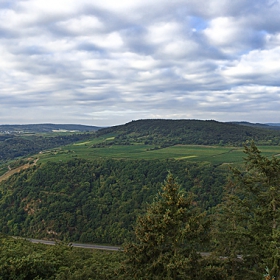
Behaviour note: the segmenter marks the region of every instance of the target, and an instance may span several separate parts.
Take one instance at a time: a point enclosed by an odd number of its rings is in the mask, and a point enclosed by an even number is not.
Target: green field
[[[214,164],[233,163],[242,163],[244,155],[243,151],[243,147],[210,146],[190,145],[178,145],[160,149],[156,149],[152,146],[138,144],[134,145],[117,145],[107,146],[100,148],[91,147],[95,144],[113,139],[111,136],[110,138],[96,139],[84,142],[76,143],[72,145],[65,146],[59,149],[54,149],[50,151],[47,151],[39,155],[40,162],[51,161],[66,161],[70,159],[78,157],[79,158],[91,159],[102,158],[125,159],[144,159],[148,160],[153,159],[170,159],[194,161],[207,161]],[[267,156],[280,155],[280,146],[260,146],[259,149]]]
[[[34,157],[39,158],[40,162],[55,161],[67,161],[74,158],[94,159],[105,158],[133,160],[134,159],[143,159],[147,160],[158,159],[169,159],[205,162],[210,162],[215,165],[226,164],[235,164],[242,163],[244,156],[244,147],[222,146],[185,145],[178,145],[165,148],[158,148],[153,145],[147,145],[136,143],[128,145],[109,145],[116,135],[112,133],[102,137],[84,140],[83,141],[57,148],[40,152],[38,155],[34,155]],[[280,156],[280,146],[258,146],[265,156]],[[7,170],[7,162],[5,166],[1,166],[0,175],[4,174]],[[97,147],[97,145],[101,145],[101,147]]]

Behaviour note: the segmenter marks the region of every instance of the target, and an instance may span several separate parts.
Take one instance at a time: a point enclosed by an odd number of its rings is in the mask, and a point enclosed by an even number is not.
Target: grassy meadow
[[[209,162],[215,165],[228,164],[238,164],[243,162],[244,153],[243,152],[243,147],[223,146],[184,145],[177,145],[164,148],[158,148],[153,145],[147,145],[136,143],[129,145],[106,145],[115,138],[115,134],[112,133],[98,138],[94,138],[53,149],[43,151],[36,155],[31,156],[35,159],[36,157],[40,163],[51,161],[51,162],[66,161],[74,158],[95,159],[106,158],[131,160],[136,159],[143,159],[147,160],[160,159],[171,159],[202,162]],[[280,156],[280,146],[257,146],[265,156]],[[3,176],[9,169],[7,167],[15,161],[13,159],[12,161],[4,163],[0,165],[0,176]],[[96,147],[99,143],[101,147]]]
[[[76,157],[88,159],[106,158],[121,159],[144,159],[148,160],[155,159],[170,159],[194,161],[206,161],[215,164],[221,164],[226,163],[231,164],[243,162],[244,153],[243,152],[243,147],[215,146],[187,145],[178,145],[160,149],[158,149],[152,146],[142,144],[128,145],[115,145],[98,148],[94,148],[93,145],[107,141],[112,140],[114,136],[112,136],[105,138],[99,138],[69,145],[63,147],[58,149],[54,149],[50,151],[46,151],[38,155],[40,159],[40,162],[53,161],[65,161]],[[280,146],[262,146],[258,148],[267,156],[280,155]]]

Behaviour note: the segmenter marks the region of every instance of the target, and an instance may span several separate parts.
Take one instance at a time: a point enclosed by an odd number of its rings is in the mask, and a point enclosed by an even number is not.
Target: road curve
[[[69,245],[70,246],[77,248],[92,249],[100,250],[115,251],[120,251],[121,249],[121,247],[115,246],[97,245],[91,244],[73,243],[70,242]],[[33,243],[39,243],[49,245],[54,245],[58,242],[53,241],[37,239],[29,238],[24,238],[27,240]]]

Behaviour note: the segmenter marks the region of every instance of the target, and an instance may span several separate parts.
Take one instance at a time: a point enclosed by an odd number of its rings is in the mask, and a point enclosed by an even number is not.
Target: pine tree
[[[200,279],[201,270],[200,265],[201,255],[197,252],[198,246],[207,240],[209,224],[205,218],[205,214],[200,212],[194,203],[192,195],[185,196],[180,190],[180,186],[176,182],[173,176],[169,174],[161,192],[152,204],[148,206],[146,213],[138,218],[135,229],[136,242],[127,244],[124,248],[127,259],[124,265],[124,269],[127,277],[131,279],[193,279]]]
[[[265,274],[271,279],[280,280],[280,175],[280,160],[275,157],[269,158],[262,155],[253,142],[244,146],[246,156],[244,169],[233,169],[233,180],[228,184],[226,196],[223,203],[219,208],[218,222],[216,228],[217,253],[226,257],[225,262],[228,266],[232,279],[248,279],[264,279]]]

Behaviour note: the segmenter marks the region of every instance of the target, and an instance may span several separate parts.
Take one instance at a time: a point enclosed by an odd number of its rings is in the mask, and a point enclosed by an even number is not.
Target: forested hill
[[[144,209],[147,202],[151,202],[163,183],[169,171],[177,178],[183,190],[193,192],[197,197],[196,201],[205,209],[209,209],[221,202],[222,187],[225,183],[226,170],[207,163],[193,163],[185,161],[171,160],[162,161],[158,160],[95,160],[91,161],[76,158],[66,162],[50,162],[34,165],[30,168],[12,176],[0,183],[0,232],[11,235],[28,237],[66,239],[70,241],[115,244],[122,244],[126,238],[130,238],[133,225],[138,214]]]
[[[162,147],[178,144],[219,145],[230,145],[239,146],[247,140],[254,140],[256,143],[261,144],[278,145],[280,142],[280,131],[274,131],[266,128],[247,126],[231,123],[224,123],[212,120],[203,121],[201,120],[175,120],[152,119],[148,120],[143,120],[133,121],[126,124],[103,129],[99,130],[97,135],[113,134],[115,136],[114,141],[106,143],[108,144],[122,144],[141,143],[158,145]]]
[[[88,133],[81,133],[77,134],[53,136],[43,136],[31,135],[26,137],[22,136],[18,136],[15,134],[8,134],[0,135],[0,164],[4,161],[38,153],[43,150],[50,149],[69,144],[79,141],[87,139],[92,137],[92,134]]]

